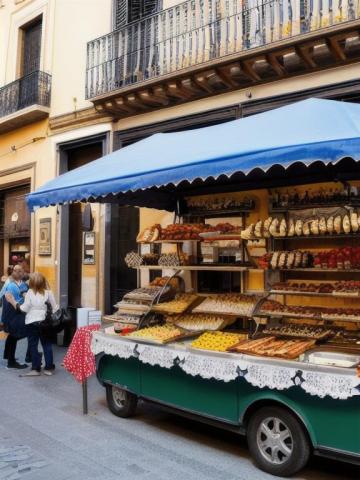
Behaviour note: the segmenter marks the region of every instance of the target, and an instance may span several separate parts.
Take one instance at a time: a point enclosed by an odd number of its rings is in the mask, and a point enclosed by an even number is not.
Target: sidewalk
[[[0,480],[119,480],[239,480],[266,480],[275,478],[260,471],[253,466],[244,439],[233,434],[192,422],[163,412],[159,409],[141,403],[137,416],[132,419],[121,419],[114,416],[107,410],[104,390],[93,376],[89,382],[89,416],[82,416],[82,388],[59,366],[66,350],[55,346],[56,372],[53,377],[19,378],[19,372],[5,369],[5,362],[0,360]],[[296,476],[296,480],[347,480],[360,478],[354,467],[322,459],[314,459],[307,470]],[[21,341],[17,354],[21,362],[24,358],[25,342]],[[4,341],[0,341],[0,358],[2,359]]]

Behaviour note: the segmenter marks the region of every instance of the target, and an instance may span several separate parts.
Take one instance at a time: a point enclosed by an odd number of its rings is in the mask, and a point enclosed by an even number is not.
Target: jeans
[[[42,346],[44,354],[45,362],[45,369],[50,370],[54,369],[53,357],[52,344],[48,339],[41,335],[39,323],[37,322],[27,325],[29,347],[31,356],[32,364],[32,370],[41,371],[41,355],[38,351],[38,347],[39,339]]]
[[[9,361],[7,362],[9,363],[14,363],[15,361],[15,353],[18,339],[9,334],[6,339],[3,358]]]

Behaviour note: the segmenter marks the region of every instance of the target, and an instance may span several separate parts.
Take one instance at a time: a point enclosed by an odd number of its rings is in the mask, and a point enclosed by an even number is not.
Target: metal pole
[[[82,384],[83,398],[83,414],[86,415],[88,414],[88,404],[87,387],[87,380],[86,378]]]

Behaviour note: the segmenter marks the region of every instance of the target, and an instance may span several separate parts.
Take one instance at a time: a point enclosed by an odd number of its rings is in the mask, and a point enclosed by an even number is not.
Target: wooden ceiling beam
[[[183,101],[186,100],[190,100],[194,98],[194,94],[185,89],[179,81],[174,81],[176,82],[168,82],[167,85],[168,94]]]
[[[206,75],[206,72],[202,73],[200,73],[195,75],[193,78],[194,83],[200,87],[201,89],[210,94],[212,94],[216,91],[209,84],[208,79]]]
[[[229,88],[235,88],[239,86],[239,84],[233,77],[231,73],[231,69],[233,65],[227,65],[227,66],[219,68],[216,70],[218,75],[223,83]]]
[[[139,96],[135,93],[133,94],[127,95],[126,100],[128,104],[136,110],[148,110],[148,106],[144,104]]]
[[[145,105],[154,106],[167,106],[169,103],[169,99],[157,95],[151,91],[149,90],[139,91],[138,95],[141,100]]]
[[[261,81],[261,77],[258,74],[253,68],[253,64],[255,63],[256,59],[252,60],[245,60],[240,62],[241,68],[244,74],[254,82],[256,82]]]
[[[305,46],[295,46],[295,51],[296,53],[306,66],[307,68],[312,69],[317,67],[317,65],[313,59],[309,51],[309,47]]]
[[[326,43],[330,51],[334,57],[337,61],[345,61],[347,58],[345,53],[338,42],[338,39],[334,37],[330,37],[326,39]]]
[[[281,55],[279,54],[270,53],[266,55],[266,59],[268,63],[271,67],[279,76],[283,77],[286,73],[286,71],[284,67],[280,63],[277,57]]]
[[[131,114],[136,113],[136,111],[133,107],[129,105],[123,97],[119,97],[112,101],[114,108],[118,111],[126,112]]]

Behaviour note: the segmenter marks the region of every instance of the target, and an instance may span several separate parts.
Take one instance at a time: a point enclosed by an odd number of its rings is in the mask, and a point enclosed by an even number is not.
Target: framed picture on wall
[[[87,265],[91,265],[95,264],[95,232],[90,231],[92,232],[84,232],[83,235],[83,264]]]
[[[51,218],[43,218],[45,219],[40,219],[39,238],[39,242],[38,253],[39,255],[50,256],[51,254]]]

